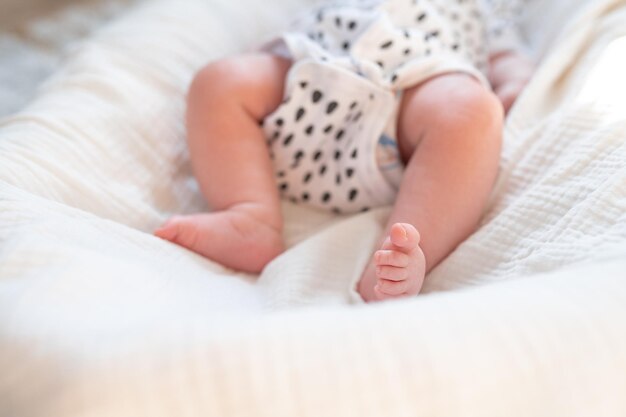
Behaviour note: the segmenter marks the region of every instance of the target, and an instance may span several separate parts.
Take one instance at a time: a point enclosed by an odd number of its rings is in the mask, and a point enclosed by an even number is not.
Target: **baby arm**
[[[498,97],[507,113],[514,103],[531,78],[534,71],[534,62],[523,53],[513,50],[492,55],[489,60],[489,80],[495,93]]]

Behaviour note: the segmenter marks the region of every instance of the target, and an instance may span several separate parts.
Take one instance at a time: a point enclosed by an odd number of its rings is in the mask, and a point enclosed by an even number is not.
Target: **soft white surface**
[[[0,125],[0,415],[5,416],[374,416],[622,416],[626,414],[626,111],[622,75],[626,70],[626,3],[615,0],[594,1],[556,38],[555,22],[573,13],[572,1],[554,2],[534,14],[528,32],[536,49],[547,58],[516,108],[508,125],[500,179],[482,228],[429,276],[425,296],[377,306],[351,305],[350,285],[360,272],[384,221],[385,209],[344,219],[285,204],[289,250],[270,265],[258,280],[234,274],[206,260],[152,237],[149,232],[172,212],[192,212],[204,207],[190,174],[183,138],[184,92],[192,74],[204,61],[250,47],[280,28],[304,0],[281,0],[270,4],[253,1],[160,0],[142,6],[83,45],[28,108]]]

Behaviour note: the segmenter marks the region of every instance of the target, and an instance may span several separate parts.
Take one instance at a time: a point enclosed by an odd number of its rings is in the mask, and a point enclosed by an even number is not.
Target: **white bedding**
[[[191,175],[183,137],[184,92],[193,72],[207,60],[248,48],[280,29],[305,0],[253,1],[158,0],[141,6],[94,36],[75,52],[26,110],[0,123],[0,416],[361,416],[626,416],[626,90],[622,77],[626,70],[626,2],[622,0],[572,1],[535,2],[526,28],[534,49],[546,58],[508,121],[500,178],[481,228],[429,276],[423,296],[395,303],[362,305],[351,292],[351,285],[363,267],[388,212],[384,209],[345,219],[286,204],[288,250],[257,278],[238,274],[151,236],[150,231],[172,213],[200,211],[204,206]]]

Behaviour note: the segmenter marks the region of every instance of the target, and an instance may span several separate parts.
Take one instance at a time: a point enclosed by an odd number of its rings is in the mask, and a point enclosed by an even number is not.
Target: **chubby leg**
[[[473,232],[479,221],[497,174],[502,132],[503,108],[495,95],[469,75],[453,73],[435,77],[405,92],[398,121],[398,142],[401,154],[406,164],[406,170],[396,202],[387,226],[381,251],[377,252],[363,274],[358,290],[366,301],[379,300],[417,294],[421,288],[425,275]],[[406,258],[407,251],[399,243],[405,233],[407,246],[419,241]],[[400,268],[407,268],[407,273],[401,272]],[[403,263],[397,265],[399,257]]]
[[[283,251],[282,226],[279,198],[266,140],[258,123],[276,109],[282,100],[285,77],[290,65],[289,60],[265,54],[253,54],[230,58],[209,64],[197,74],[189,90],[187,117],[187,139],[193,170],[202,192],[213,212],[172,218],[154,232],[157,236],[174,242],[231,268],[249,272],[258,272],[272,259]]]

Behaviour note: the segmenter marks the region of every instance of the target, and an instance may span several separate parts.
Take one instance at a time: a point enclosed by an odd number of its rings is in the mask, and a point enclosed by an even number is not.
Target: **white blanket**
[[[535,51],[546,55],[544,62],[514,110],[507,126],[500,178],[481,228],[429,275],[424,295],[400,302],[371,305],[359,304],[350,288],[370,254],[388,210],[344,218],[286,204],[288,250],[257,278],[234,273],[149,234],[171,213],[200,211],[204,206],[191,175],[183,137],[184,93],[194,71],[209,59],[250,48],[282,27],[307,1],[160,0],[144,4],[92,38],[77,51],[25,111],[0,123],[0,416],[363,416],[626,416],[626,82],[626,1],[620,0],[559,1],[534,6],[527,29]]]

